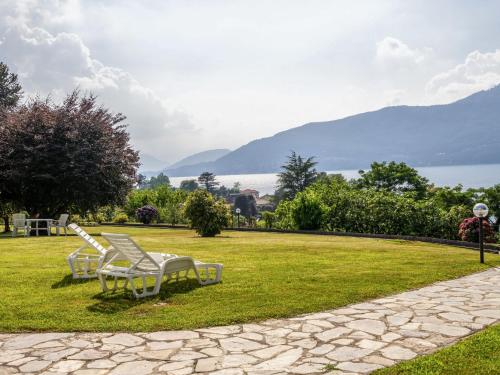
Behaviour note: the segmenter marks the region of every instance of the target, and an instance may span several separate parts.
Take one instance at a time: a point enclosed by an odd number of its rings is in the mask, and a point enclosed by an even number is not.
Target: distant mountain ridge
[[[167,163],[163,161],[158,159],[151,155],[146,153],[140,152],[140,171],[157,170],[164,168]]]
[[[204,171],[210,171],[219,174],[269,173],[278,171],[292,150],[304,156],[315,156],[319,170],[335,170],[365,168],[373,161],[402,161],[414,166],[462,165],[500,163],[500,85],[488,90],[479,92],[450,104],[427,106],[404,106],[386,107],[379,110],[355,115],[332,121],[310,123],[278,133],[271,137],[255,140],[211,162],[206,162],[167,170],[169,176],[188,176],[197,175]]]

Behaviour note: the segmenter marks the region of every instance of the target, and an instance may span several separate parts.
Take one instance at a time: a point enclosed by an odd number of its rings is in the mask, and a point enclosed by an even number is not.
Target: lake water
[[[466,188],[476,187],[488,187],[500,183],[500,164],[487,164],[484,165],[450,166],[427,167],[416,168],[422,176],[425,176],[431,182],[439,186],[454,186],[460,183]],[[277,175],[273,173],[265,174],[217,175],[216,179],[221,184],[230,187],[236,182],[240,182],[242,189],[248,188],[258,190],[261,195],[274,193],[277,180]],[[338,171],[327,171],[327,173],[340,173],[347,179],[355,178],[359,177],[358,170],[342,170]],[[189,177],[171,177],[170,180],[173,186],[178,187],[182,180],[191,179],[196,179],[197,177],[191,176]]]

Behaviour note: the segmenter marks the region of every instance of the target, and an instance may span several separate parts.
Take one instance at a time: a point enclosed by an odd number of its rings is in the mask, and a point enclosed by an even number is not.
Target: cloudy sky
[[[236,148],[252,140],[312,121],[330,120],[390,105],[423,105],[449,102],[500,83],[500,1],[490,1],[416,1],[246,0],[156,0],[145,1],[123,0],[0,0],[0,59],[18,73],[27,94],[51,95],[56,101],[75,87],[94,92],[104,104],[127,116],[133,143],[138,149],[169,163],[195,152],[213,148]]]

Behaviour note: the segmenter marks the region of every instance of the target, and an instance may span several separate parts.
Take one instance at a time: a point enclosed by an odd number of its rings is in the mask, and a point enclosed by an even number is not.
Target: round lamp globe
[[[473,211],[474,215],[477,217],[482,218],[487,217],[489,210],[487,206],[483,203],[478,203],[474,206]]]

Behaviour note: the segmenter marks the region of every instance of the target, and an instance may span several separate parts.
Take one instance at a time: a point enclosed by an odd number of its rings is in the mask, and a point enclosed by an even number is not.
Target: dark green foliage
[[[112,220],[114,223],[118,223],[123,224],[121,223],[126,223],[129,219],[126,213],[122,212],[118,212],[113,218]]]
[[[230,222],[230,215],[229,210],[224,201],[215,198],[206,190],[201,190],[199,189],[189,194],[185,206],[185,214],[191,225],[191,227],[195,229],[197,233],[203,237],[212,237],[220,233],[223,228],[229,226]]]
[[[18,81],[17,74],[11,73],[8,68],[7,65],[0,61],[0,113],[3,109],[7,109],[15,107],[22,96],[22,88]]]
[[[161,222],[168,223],[174,225],[184,222],[183,210],[182,208],[187,196],[187,192],[179,189],[174,189],[167,185],[161,185],[155,189],[140,189],[132,191],[128,196],[126,204],[124,206],[124,210],[128,215],[130,217],[134,216],[137,209],[146,205],[152,205],[158,208],[159,214],[158,220]]]
[[[292,209],[292,215],[294,222],[298,229],[303,230],[317,230],[321,228],[322,222],[322,216],[323,210],[318,196],[312,192],[299,192],[293,201],[291,209]]]
[[[137,188],[142,189],[147,188],[148,186],[148,181],[146,176],[142,174],[139,173],[137,177]]]
[[[12,110],[17,106],[18,102],[22,95],[22,88],[18,81],[17,75],[9,72],[8,66],[1,62],[0,63],[0,129],[7,123],[4,121],[8,111]],[[8,200],[9,199],[2,194],[2,189],[0,189],[0,215],[4,221],[4,232],[10,232],[9,221],[9,217],[15,210],[14,204]]]
[[[285,199],[293,199],[296,194],[304,190],[316,180],[318,173],[314,167],[317,163],[314,161],[314,157],[310,157],[305,159],[298,155],[293,151],[289,157],[288,155],[288,162],[281,167],[283,171],[278,174],[278,189],[277,194],[282,196]]]
[[[275,215],[273,212],[269,211],[265,211],[263,212],[262,213],[262,219],[264,220],[265,226],[266,229],[270,229],[273,228],[274,220],[275,222]]]
[[[458,185],[452,188],[450,187],[433,187],[429,189],[428,195],[441,207],[446,208],[450,208],[457,205],[461,205],[469,207],[473,207],[476,197],[476,193],[474,189],[463,190],[462,185]]]
[[[239,208],[241,211],[241,215],[242,215],[249,218],[249,217],[253,217],[257,215],[257,212],[256,201],[253,195],[246,194],[242,194],[238,196],[237,196],[235,200],[234,207],[235,209]]]
[[[207,172],[203,172],[198,178],[198,182],[200,186],[204,187],[208,192],[213,193],[215,189],[216,186],[220,183],[216,181],[215,176],[213,173]]]
[[[341,180],[334,179],[318,181],[292,201],[282,201],[276,210],[276,227],[286,229],[321,229],[331,231],[335,231],[423,236],[454,239],[458,239],[458,226],[464,218],[470,216],[470,207],[459,205],[448,207],[442,207],[436,202],[431,199],[417,199],[413,196],[389,191],[364,188],[360,189]]]
[[[184,191],[189,192],[195,191],[199,186],[196,180],[192,179],[190,180],[185,180],[181,181],[180,186],[179,188]]]
[[[41,215],[45,217],[52,217],[62,212],[95,212],[101,206],[123,204],[128,192],[132,189],[136,181],[136,170],[138,166],[138,154],[129,145],[129,136],[123,123],[125,117],[120,114],[115,114],[98,104],[94,96],[81,96],[76,90],[66,98],[62,104],[56,105],[47,100],[33,100],[7,116],[7,120],[0,128],[0,189],[7,199],[16,205],[27,210],[30,215]]]
[[[170,182],[169,177],[165,175],[161,172],[158,176],[154,177],[154,176],[149,179],[148,183],[148,187],[152,189],[159,188],[157,187],[164,186],[170,186]]]
[[[398,193],[406,193],[410,192],[414,193],[417,198],[424,198],[428,185],[428,180],[418,174],[418,172],[404,163],[398,163],[391,161],[390,163],[384,162],[383,163],[373,162],[369,171],[360,170],[359,173],[361,176],[355,183],[362,188],[372,188],[378,190],[383,190]]]

